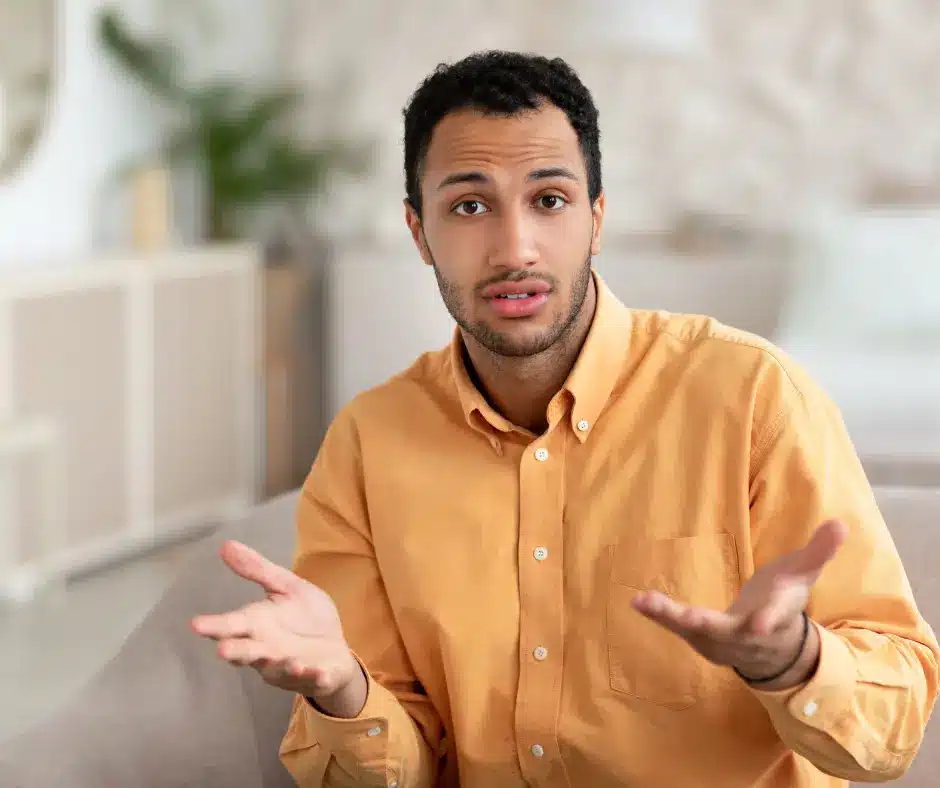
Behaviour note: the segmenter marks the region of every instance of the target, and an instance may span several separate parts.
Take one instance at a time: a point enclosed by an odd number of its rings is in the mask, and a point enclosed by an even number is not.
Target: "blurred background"
[[[872,483],[913,522],[940,529],[940,8],[934,0],[767,0],[550,0],[459,4],[302,0],[0,0],[0,698],[0,739],[53,714],[113,653],[165,590],[192,547],[214,529],[301,484],[331,417],[348,399],[449,340],[451,325],[431,275],[414,254],[402,218],[401,109],[432,67],[482,48],[510,48],[566,57],[593,91],[600,110],[608,210],[604,249],[596,265],[620,297],[632,306],[704,313],[772,339],[809,368],[840,406]]]

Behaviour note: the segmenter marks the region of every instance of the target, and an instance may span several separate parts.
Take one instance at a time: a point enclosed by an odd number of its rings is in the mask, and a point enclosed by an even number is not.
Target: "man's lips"
[[[501,318],[520,318],[531,317],[539,313],[548,302],[551,294],[547,292],[525,293],[501,295],[489,298],[487,302],[492,310]]]
[[[490,285],[483,289],[482,294],[484,298],[509,300],[547,294],[552,288],[547,282],[537,279],[531,279],[514,282],[503,282]]]

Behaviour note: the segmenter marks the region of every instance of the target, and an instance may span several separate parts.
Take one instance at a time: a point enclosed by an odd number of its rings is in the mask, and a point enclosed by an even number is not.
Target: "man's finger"
[[[281,660],[257,660],[250,664],[260,675],[264,681],[287,690],[298,692],[309,692],[311,688],[319,687],[323,681],[323,673],[320,669],[306,667],[299,659],[283,659]]]
[[[824,523],[816,530],[808,543],[802,548],[793,553],[787,567],[788,574],[797,574],[805,576],[811,583],[815,581],[827,563],[832,560],[845,540],[848,534],[848,528],[838,520],[831,520]]]
[[[269,594],[285,594],[298,585],[300,581],[298,577],[288,569],[272,562],[253,549],[237,541],[227,540],[221,547],[220,554],[225,563],[238,575],[259,585]]]
[[[276,656],[267,644],[248,638],[235,638],[221,640],[218,647],[218,653],[221,658],[233,664],[244,666],[263,661],[268,662],[275,660]]]
[[[199,615],[192,619],[191,624],[193,631],[200,635],[218,640],[230,638],[243,638],[252,636],[255,618],[254,611],[258,603],[254,603],[238,610],[220,614]]]
[[[632,600],[634,609],[655,622],[684,637],[707,637],[718,640],[727,639],[735,633],[740,624],[738,619],[725,613],[704,608],[684,605],[658,592],[653,591],[640,594]]]

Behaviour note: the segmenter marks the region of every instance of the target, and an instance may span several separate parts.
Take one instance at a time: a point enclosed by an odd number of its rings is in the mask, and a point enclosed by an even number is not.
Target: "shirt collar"
[[[592,324],[578,357],[563,387],[571,396],[570,421],[575,434],[582,442],[586,439],[607,402],[615,384],[626,364],[630,342],[631,326],[630,312],[612,293],[596,271],[592,271],[597,294],[595,313]],[[464,359],[464,345],[459,327],[455,330],[450,350],[451,363],[458,395],[463,413],[469,425],[478,430],[485,430],[484,422],[503,433],[515,429],[510,422],[492,408],[470,378]]]

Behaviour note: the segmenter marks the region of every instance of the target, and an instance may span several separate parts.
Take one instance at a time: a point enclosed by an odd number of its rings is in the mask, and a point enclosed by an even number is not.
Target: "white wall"
[[[114,69],[96,43],[94,15],[104,0],[58,0],[57,58],[52,103],[45,131],[32,155],[18,173],[0,185],[0,270],[76,257],[93,248],[96,237],[107,230],[95,226],[106,183],[118,165],[145,150],[153,141],[156,117],[145,96]],[[141,9],[143,0],[122,0],[121,5],[133,11]]]

